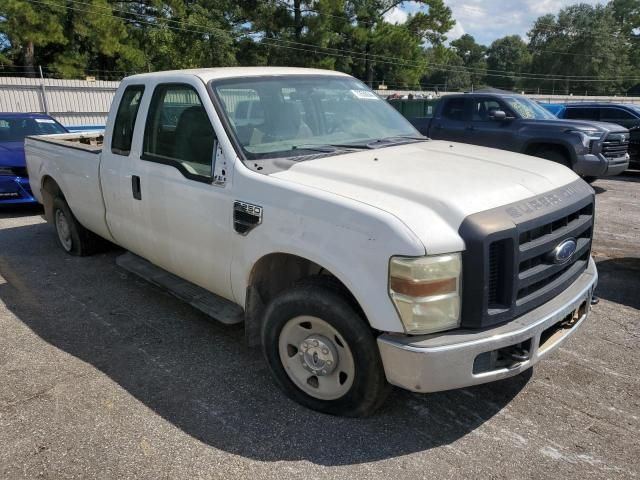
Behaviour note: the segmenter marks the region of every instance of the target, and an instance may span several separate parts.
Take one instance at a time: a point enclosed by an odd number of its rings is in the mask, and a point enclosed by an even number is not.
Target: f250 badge
[[[246,235],[251,230],[262,223],[262,218],[263,208],[260,206],[235,200],[233,209],[234,213],[233,217],[235,230],[242,235]]]

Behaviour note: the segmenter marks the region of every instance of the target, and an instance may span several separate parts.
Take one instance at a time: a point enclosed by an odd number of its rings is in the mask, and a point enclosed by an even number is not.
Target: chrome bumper
[[[416,392],[432,392],[459,388],[493,381],[516,375],[531,367],[561,345],[585,321],[590,309],[590,303],[598,278],[595,262],[590,259],[587,269],[571,286],[551,301],[506,324],[482,330],[458,330],[424,336],[410,336],[395,334],[382,334],[377,339],[387,379],[392,384]],[[484,354],[482,359],[524,342],[529,345],[527,358],[494,369],[478,372],[478,357]],[[571,318],[569,329],[562,323]]]

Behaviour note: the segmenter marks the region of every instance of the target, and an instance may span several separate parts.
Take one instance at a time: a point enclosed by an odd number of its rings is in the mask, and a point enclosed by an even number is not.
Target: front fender
[[[290,182],[260,174],[250,173],[246,170],[235,178],[238,191],[252,193],[241,200],[263,206],[263,219],[261,224],[244,237],[238,235],[231,261],[231,282],[234,298],[238,304],[244,305],[247,288],[254,265],[264,256],[274,253],[285,253],[304,258],[321,266],[338,278],[351,292],[362,308],[371,326],[381,331],[402,332],[403,327],[388,294],[388,259],[394,255],[420,256],[425,254],[424,244],[396,217],[368,205],[324,192],[307,188]]]

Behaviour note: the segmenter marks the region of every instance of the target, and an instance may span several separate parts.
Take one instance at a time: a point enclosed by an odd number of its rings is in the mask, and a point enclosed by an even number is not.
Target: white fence
[[[0,77],[0,112],[35,112],[48,113],[66,126],[103,126],[106,122],[106,118],[115,92],[120,82],[116,81],[101,81],[67,80],[12,77]],[[640,103],[640,97],[590,96],[546,95],[527,95],[531,98],[545,102],[556,103],[590,101],[597,102]],[[411,91],[380,90],[376,92],[384,97],[394,94],[406,95],[411,94],[425,96],[431,93],[434,97],[456,92],[439,92]]]
[[[12,77],[0,77],[0,112],[33,112],[48,113],[66,126],[100,126],[104,125],[114,94],[120,82],[114,81],[94,81],[47,79]]]

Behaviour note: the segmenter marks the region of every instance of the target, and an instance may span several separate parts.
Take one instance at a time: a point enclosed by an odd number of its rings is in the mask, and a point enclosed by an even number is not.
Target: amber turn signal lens
[[[424,297],[442,295],[455,292],[457,287],[457,279],[455,278],[444,279],[426,282],[417,282],[402,278],[392,277],[390,280],[390,287],[393,292],[412,297]]]

